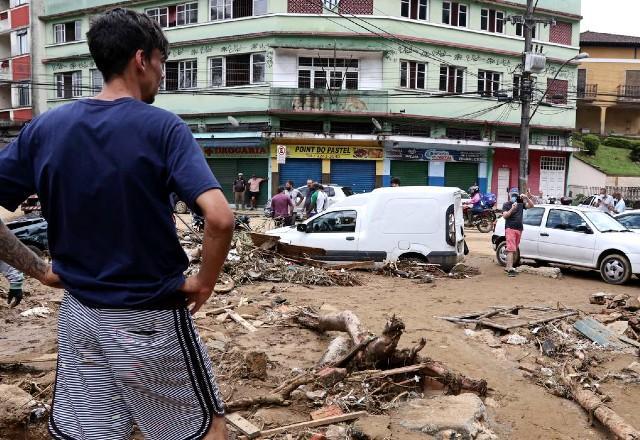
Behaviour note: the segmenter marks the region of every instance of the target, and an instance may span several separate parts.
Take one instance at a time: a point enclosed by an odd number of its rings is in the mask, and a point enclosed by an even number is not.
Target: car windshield
[[[620,222],[604,212],[598,211],[593,211],[589,212],[585,212],[585,215],[593,224],[600,232],[612,232],[627,231],[628,229],[620,223]]]

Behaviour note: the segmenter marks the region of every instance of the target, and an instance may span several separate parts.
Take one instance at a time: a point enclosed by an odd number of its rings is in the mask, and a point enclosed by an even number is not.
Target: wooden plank
[[[250,439],[256,438],[260,436],[260,429],[244,418],[240,414],[236,413],[225,414],[226,421],[239,431]]]
[[[422,364],[418,364],[387,370],[381,370],[365,371],[359,372],[352,374],[352,377],[359,376],[366,376],[371,379],[376,378],[380,378],[389,376],[409,373],[418,371],[422,370],[429,365],[425,363],[420,363]]]
[[[574,323],[574,328],[584,335],[584,336],[600,345],[604,347],[611,347],[620,348],[624,347],[618,342],[618,337],[613,332],[597,321],[590,317],[586,317],[586,318],[579,320]]]
[[[368,414],[366,411],[360,411],[347,414],[299,423],[263,431],[259,432],[261,436],[265,436],[283,433],[292,430],[324,426],[357,419]]]
[[[640,348],[640,342],[637,341],[629,338],[623,335],[622,336],[618,336],[618,338],[622,341],[626,343],[634,346]]]
[[[256,332],[257,330],[254,326],[249,323],[243,318],[235,312],[227,308],[226,312],[232,319],[241,325],[247,330],[250,332]]]

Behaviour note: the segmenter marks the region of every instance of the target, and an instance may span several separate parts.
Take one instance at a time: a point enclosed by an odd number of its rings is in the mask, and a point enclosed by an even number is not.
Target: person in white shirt
[[[286,182],[285,187],[285,192],[295,205],[299,203],[298,199],[304,198],[302,197],[301,196],[300,191],[295,188],[294,187],[294,182],[290,180]]]
[[[616,214],[621,214],[625,212],[626,208],[626,204],[620,192],[614,194],[614,198],[617,202],[615,204],[614,210]]]
[[[597,198],[596,207],[603,212],[607,212],[608,213],[614,211],[614,201],[612,196],[607,194],[606,188],[601,188],[600,194]]]
[[[318,213],[322,212],[327,209],[327,205],[328,197],[324,190],[324,186],[320,185],[318,187],[318,192],[316,204],[316,213]]]

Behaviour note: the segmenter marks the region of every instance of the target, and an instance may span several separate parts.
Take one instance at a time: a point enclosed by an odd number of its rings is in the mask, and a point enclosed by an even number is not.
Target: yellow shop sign
[[[384,148],[375,148],[352,146],[337,146],[315,145],[287,145],[287,158],[331,159],[377,160],[382,160],[384,155]],[[272,145],[272,157],[276,157],[277,149],[278,145]]]

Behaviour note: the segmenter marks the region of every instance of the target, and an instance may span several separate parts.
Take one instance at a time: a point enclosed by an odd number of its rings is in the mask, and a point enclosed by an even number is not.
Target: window
[[[541,170],[564,171],[566,162],[564,157],[542,156],[541,159]]]
[[[446,137],[452,139],[477,140],[481,140],[482,138],[480,129],[465,129],[461,128],[447,127],[446,130]]]
[[[463,81],[464,69],[459,67],[451,66],[440,66],[440,73],[439,90],[451,93],[463,93]]]
[[[401,0],[401,16],[412,19],[427,20],[428,18],[428,0]]]
[[[176,20],[177,26],[192,24],[197,23],[198,9],[198,2],[189,3],[178,5],[176,7]]]
[[[522,76],[520,75],[514,75],[513,78],[513,99],[516,100],[520,100],[521,94],[521,86]]]
[[[157,21],[161,27],[173,27],[197,23],[198,7],[198,2],[190,2],[171,6],[151,8],[145,11],[147,15]]]
[[[31,105],[31,99],[30,86],[27,84],[21,84],[17,86],[17,107],[27,107]]]
[[[547,81],[547,91],[546,102],[553,104],[567,104],[568,88],[568,81],[566,80],[553,79],[549,78]]]
[[[16,37],[17,55],[21,55],[29,53],[28,38],[28,34],[27,30],[22,30],[24,31],[19,31],[16,33]]]
[[[523,23],[516,23],[516,27],[515,32],[517,36],[524,37],[524,27]],[[532,37],[533,39],[537,39],[538,32],[538,28],[539,24],[535,24],[532,28]]]
[[[540,226],[544,215],[545,209],[540,207],[535,207],[524,210],[523,217],[523,224],[533,226]]]
[[[575,231],[580,227],[586,227],[587,224],[580,214],[570,211],[554,209],[550,209],[547,219],[546,227],[550,229],[554,229],[570,231]]]
[[[547,140],[546,145],[549,146],[559,147],[560,145],[560,135],[547,135]]]
[[[171,61],[165,63],[165,79],[163,88],[161,89],[170,91],[193,88],[197,87],[197,60],[184,60],[182,61]]]
[[[267,10],[267,0],[210,0],[210,18],[212,21],[246,17],[266,14]],[[319,4],[321,13],[322,5]]]
[[[224,58],[219,57],[209,59],[210,79],[210,86],[215,87],[219,87],[224,86]]]
[[[412,89],[426,89],[426,64],[413,61],[405,61],[401,60],[400,65],[401,69],[400,76],[400,87],[404,87]]]
[[[67,72],[55,74],[56,94],[56,98],[67,99],[82,96],[82,71],[73,71],[71,72]]]
[[[103,77],[101,73],[98,69],[92,69],[90,70],[91,80],[91,91],[94,96],[100,93],[102,89],[103,85]]]
[[[325,8],[332,9],[338,6],[339,2],[339,0],[322,0]]]
[[[481,9],[481,30],[497,33],[504,33],[505,14],[501,11],[497,11],[493,9]]]
[[[572,23],[558,21],[550,26],[550,32],[549,41],[555,43],[567,45],[571,45],[572,41]]]
[[[640,229],[640,215],[636,214],[625,215],[627,216],[618,217],[617,219],[621,224],[630,229]]]
[[[252,84],[265,82],[265,53],[256,53],[251,55],[251,73],[252,71],[251,82]]]
[[[467,27],[467,16],[468,6],[457,2],[443,1],[442,22],[452,26]]]
[[[77,41],[81,39],[81,21],[70,21],[72,22],[61,23],[55,24],[53,28],[54,36],[54,42],[56,44],[74,41]]]
[[[314,233],[354,233],[356,229],[356,223],[357,215],[356,211],[334,211],[320,216],[307,225],[307,230]]]
[[[333,89],[342,89],[357,90],[359,78],[359,60],[355,59],[316,57],[318,58],[306,57],[299,57],[298,62],[298,88],[313,88],[324,89],[329,86]]]
[[[478,70],[478,93],[485,97],[489,97],[494,96],[499,91],[500,87],[501,74],[497,72]]]

